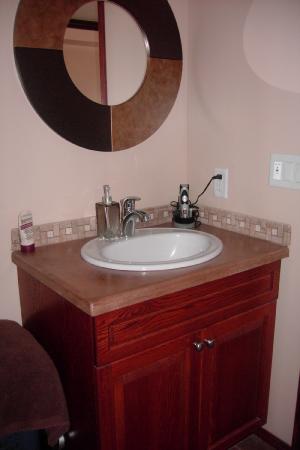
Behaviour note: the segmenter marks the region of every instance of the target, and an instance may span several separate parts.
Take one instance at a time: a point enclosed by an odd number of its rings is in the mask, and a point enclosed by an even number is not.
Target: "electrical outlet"
[[[217,197],[224,198],[228,198],[228,169],[215,168],[215,175],[217,174],[221,174],[223,179],[219,180],[214,180],[214,195]]]
[[[272,186],[294,189],[300,189],[300,155],[286,154],[272,154],[270,162],[269,179],[269,184]]]

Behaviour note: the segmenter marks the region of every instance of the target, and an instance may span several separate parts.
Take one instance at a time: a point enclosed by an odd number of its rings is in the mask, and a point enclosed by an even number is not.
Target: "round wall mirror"
[[[20,0],[16,16],[14,34],[14,48],[16,65],[25,92],[32,105],[43,120],[56,132],[69,141],[81,147],[99,151],[117,151],[136,146],[151,136],[163,123],[173,106],[179,89],[182,70],[182,51],[180,37],[175,18],[167,0],[154,0],[142,2],[141,0],[121,0],[92,2],[85,0]],[[111,94],[107,92],[107,100],[103,94],[105,90],[101,86],[96,98],[87,93],[77,83],[68,64],[64,48],[65,39],[70,39],[70,29],[74,31],[74,21],[96,22],[96,31],[100,40],[96,45],[99,51],[99,71],[103,71],[102,60],[105,54],[106,69],[100,77],[94,76],[102,86],[104,79],[116,79],[112,83]],[[103,25],[114,38],[121,36],[122,26],[125,34],[120,40],[130,42],[131,34],[136,36],[135,43],[129,43],[129,55],[126,56],[122,49],[114,50],[114,62],[108,62],[110,56],[107,46],[102,46],[107,36],[103,32]],[[82,16],[82,7],[93,3],[99,21]],[[121,16],[132,25],[112,24],[107,20],[112,15]],[[117,62],[123,65],[112,73],[110,67],[115,67]],[[113,8],[112,12],[107,12],[107,7]],[[141,58],[131,59],[141,53]],[[85,62],[81,58],[81,65],[85,67]],[[130,86],[129,90],[124,89],[125,85]],[[128,79],[125,83],[125,70]]]
[[[78,9],[72,17],[65,32],[63,46],[64,60],[69,74],[76,87],[86,96],[97,103],[115,105],[123,103],[131,98],[141,87],[146,72],[148,55],[146,38],[134,18],[122,7],[110,1],[91,1]]]

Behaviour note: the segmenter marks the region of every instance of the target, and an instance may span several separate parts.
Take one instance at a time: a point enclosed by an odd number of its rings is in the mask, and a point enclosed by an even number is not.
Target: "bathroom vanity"
[[[183,450],[227,449],[266,422],[272,355],[275,314],[280,272],[280,260],[288,255],[288,248],[271,243],[203,225],[202,230],[218,235],[223,243],[223,252],[213,260],[193,267],[155,272],[126,272],[100,268],[89,265],[80,258],[80,250],[85,240],[80,240],[38,248],[34,254],[13,253],[13,261],[17,265],[23,323],[51,355],[61,376],[70,412],[71,428],[66,440],[66,449],[91,450]]]

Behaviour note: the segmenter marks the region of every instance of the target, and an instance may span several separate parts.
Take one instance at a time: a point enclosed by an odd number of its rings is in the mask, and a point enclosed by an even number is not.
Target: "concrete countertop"
[[[17,266],[91,316],[95,316],[124,307],[209,282],[285,258],[289,255],[288,247],[281,246],[270,242],[235,233],[206,225],[201,225],[200,230],[216,235],[223,241],[223,250],[221,254],[206,263],[186,268],[162,271],[146,272],[120,271],[95,267],[85,262],[80,255],[80,249],[87,239],[78,240],[37,248],[34,253],[26,254],[17,251],[12,253],[12,260]]]

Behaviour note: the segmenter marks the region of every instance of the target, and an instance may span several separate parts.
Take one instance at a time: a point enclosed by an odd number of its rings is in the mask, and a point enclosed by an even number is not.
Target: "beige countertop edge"
[[[59,286],[56,279],[49,274],[43,272],[28,264],[17,256],[21,254],[18,250],[12,253],[12,262],[16,264],[18,268],[23,270],[37,280],[61,296],[65,298],[80,309],[90,315],[91,313],[90,302],[78,296],[78,297],[73,294],[71,296],[67,287]]]
[[[173,293],[232,275],[277,261],[288,256],[288,250],[286,247],[285,251],[280,251],[270,255],[241,262],[237,267],[237,263],[225,263],[215,267],[211,267],[201,270],[193,272],[179,276],[175,280],[168,280],[156,283],[151,294],[150,286],[135,289],[110,296],[104,297],[98,303],[97,299],[89,304],[89,311],[84,311],[93,317],[108,312],[115,310],[141,302]]]
[[[153,283],[153,287],[145,286],[102,297],[88,300],[74,294],[68,286],[61,283],[58,285],[57,280],[49,274],[41,271],[34,267],[30,264],[26,264],[22,258],[18,257],[19,252],[13,252],[12,256],[12,260],[17,266],[60,295],[68,300],[84,312],[93,317],[128,306],[165,295],[176,292],[232,275],[283,259],[289,255],[289,251],[287,247],[279,247],[279,248],[269,253],[242,260],[238,263],[234,262],[225,262],[215,266],[203,267],[199,266],[200,269],[185,273],[183,268],[183,274],[176,277],[176,279],[169,279]]]

